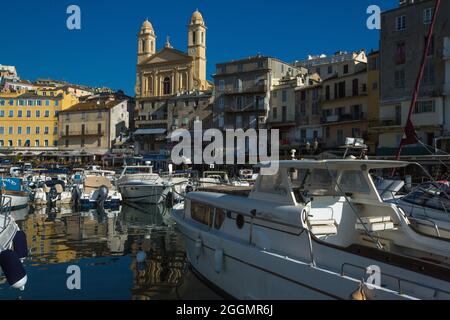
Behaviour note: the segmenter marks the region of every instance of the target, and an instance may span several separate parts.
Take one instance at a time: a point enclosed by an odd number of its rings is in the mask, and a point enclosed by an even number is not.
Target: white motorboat
[[[79,201],[82,209],[90,209],[101,208],[105,209],[116,208],[120,207],[122,200],[122,196],[120,192],[115,188],[108,177],[101,175],[87,175],[84,179],[82,190],[80,190],[80,196]]]
[[[153,172],[153,167],[149,164],[144,165],[132,166],[125,166],[120,176],[116,182],[117,187],[125,201],[140,203],[158,204],[164,201],[167,195],[170,191],[170,184],[166,183],[159,175]]]
[[[67,206],[72,204],[72,190],[66,186],[66,181],[58,180],[53,180],[40,181],[34,184],[33,193],[33,201],[36,206],[43,206],[52,205],[63,206]]]
[[[23,182],[23,178],[13,177],[3,177],[5,178],[0,178],[0,182],[1,194],[8,196],[11,200],[11,210],[19,210],[24,208],[28,206],[28,203],[30,199],[30,192],[26,188]]]
[[[395,204],[383,202],[370,175],[371,170],[408,166],[407,162],[356,160],[328,160],[280,161],[278,173],[274,175],[260,175],[249,197],[207,192],[192,192],[187,194],[184,204],[175,205],[172,215],[185,239],[187,256],[195,271],[208,281],[228,294],[239,299],[450,299],[450,248],[448,241],[418,232],[402,209]]]
[[[14,219],[11,215],[12,203],[12,199],[10,196],[0,195],[0,266],[9,284],[14,288],[24,290],[27,280],[27,274],[22,264],[24,260],[28,255],[28,250],[25,232],[20,230]]]

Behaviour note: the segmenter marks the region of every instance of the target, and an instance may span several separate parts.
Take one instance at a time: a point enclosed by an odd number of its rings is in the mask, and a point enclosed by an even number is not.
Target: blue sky
[[[39,77],[59,79],[77,83],[125,90],[129,94],[133,94],[135,78],[136,48],[136,34],[146,17],[152,22],[158,37],[157,46],[161,48],[169,34],[173,47],[186,52],[187,40],[187,24],[192,13],[197,8],[203,13],[207,26],[207,74],[210,79],[216,63],[249,56],[259,53],[276,57],[286,61],[302,60],[309,54],[330,53],[340,50],[378,49],[379,31],[366,29],[366,10],[369,5],[379,5],[383,11],[396,7],[399,0],[324,0],[320,1],[306,0],[178,0],[164,1],[142,0],[39,0],[25,0],[21,1],[2,1],[0,54],[0,64],[17,66],[20,76],[24,79],[34,80]],[[71,3],[81,7],[81,30],[70,31],[66,27],[66,9]]]

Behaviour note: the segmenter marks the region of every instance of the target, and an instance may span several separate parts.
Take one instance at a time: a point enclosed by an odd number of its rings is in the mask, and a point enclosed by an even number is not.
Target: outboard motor
[[[51,202],[52,203],[56,202],[58,197],[58,193],[55,187],[53,187],[55,186],[51,187],[49,194],[49,198]]]
[[[194,189],[192,185],[187,185],[185,189],[185,193],[187,194],[194,191]]]
[[[108,197],[109,190],[107,186],[102,185],[99,189],[98,193],[97,204],[99,208],[104,208],[104,205]]]
[[[24,290],[25,286],[27,282],[27,277],[26,272],[20,260],[18,255],[15,251],[9,250],[5,250],[0,253],[0,265],[5,275],[8,282],[13,288],[17,289]]]
[[[13,248],[16,253],[21,261],[22,263],[28,256],[28,249],[26,235],[23,231],[17,231],[16,234],[13,239]]]
[[[166,206],[167,208],[171,208],[173,204],[174,199],[173,194],[172,192],[168,192],[168,194],[166,196]]]

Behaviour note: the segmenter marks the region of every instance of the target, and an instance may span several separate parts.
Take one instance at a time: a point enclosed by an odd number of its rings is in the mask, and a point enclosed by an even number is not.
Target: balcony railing
[[[365,120],[365,116],[364,113],[360,112],[362,113],[343,114],[341,115],[335,115],[324,117],[322,119],[322,123],[334,123],[339,122],[352,121]]]
[[[71,137],[90,136],[103,136],[105,135],[105,131],[103,130],[100,131],[96,130],[87,130],[83,131],[79,130],[81,131],[73,131],[65,132],[61,133],[61,137]]]
[[[228,87],[223,90],[223,93],[230,95],[245,93],[257,93],[264,92],[267,90],[267,86],[264,84],[257,84],[255,85],[246,86],[238,87]]]

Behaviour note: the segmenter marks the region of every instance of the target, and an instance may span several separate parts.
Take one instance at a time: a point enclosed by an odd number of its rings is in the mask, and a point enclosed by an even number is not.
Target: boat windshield
[[[150,167],[129,167],[125,169],[125,174],[137,174],[152,173],[152,168]]]
[[[296,169],[292,168],[289,172],[289,176],[295,195],[304,194],[311,196],[335,196],[342,195],[342,193],[350,194],[359,193],[369,194],[371,192],[370,187],[362,172],[357,170],[346,170],[342,171],[322,169],[315,169],[311,170],[305,169]]]
[[[450,200],[448,196],[450,193],[450,189],[448,186],[441,184],[433,184],[429,183],[420,186],[410,193],[405,196],[403,200],[414,205],[426,207],[447,212],[450,212]]]

